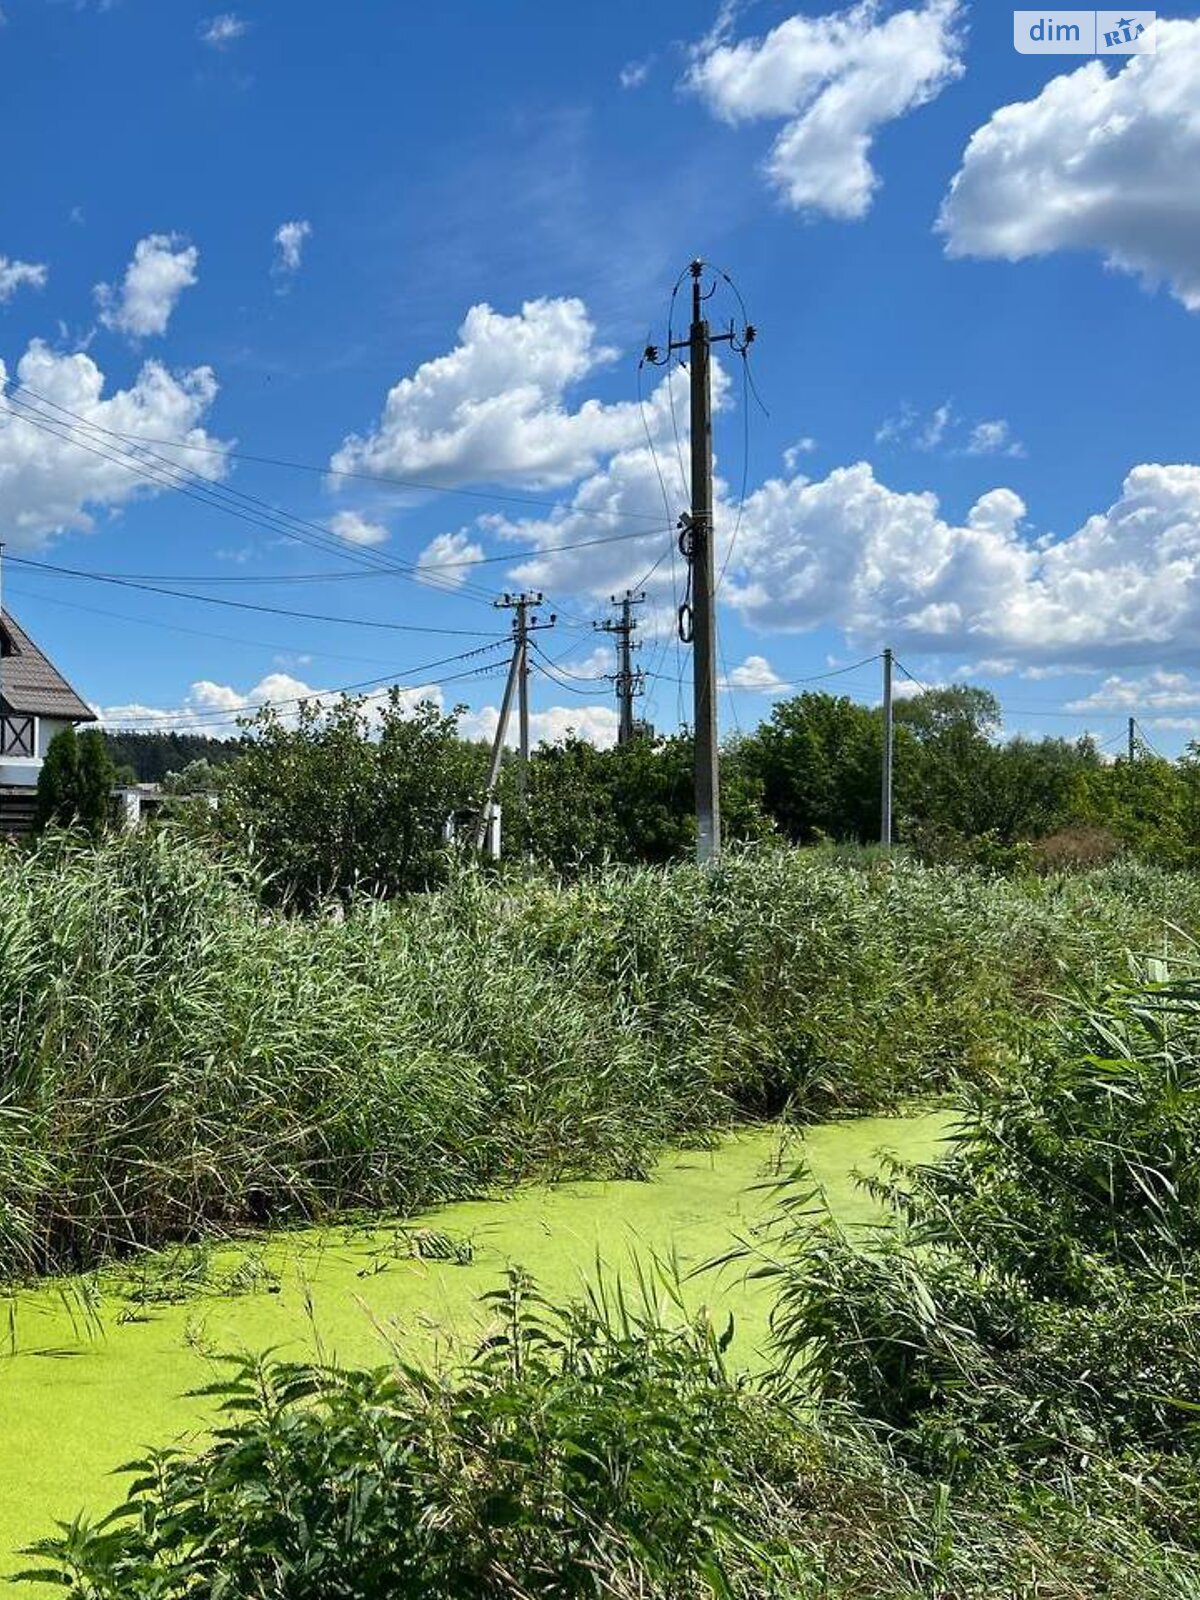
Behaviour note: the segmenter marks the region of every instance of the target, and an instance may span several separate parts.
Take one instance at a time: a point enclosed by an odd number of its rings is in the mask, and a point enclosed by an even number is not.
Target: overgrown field
[[[960,1095],[961,1138],[938,1163],[894,1174],[894,1223],[849,1236],[834,1224],[797,1174],[767,1232],[744,1251],[776,1288],[774,1371],[754,1382],[728,1369],[725,1331],[682,1319],[666,1272],[629,1295],[610,1282],[573,1309],[548,1307],[518,1273],[495,1299],[495,1332],[463,1370],[435,1375],[398,1364],[367,1373],[234,1360],[215,1391],[226,1399],[225,1425],[204,1455],[151,1457],[137,1470],[127,1505],[104,1524],[75,1526],[41,1547],[38,1567],[82,1600],[179,1599],[218,1594],[250,1600],[774,1600],[1198,1600],[1200,1582],[1200,980],[1152,978],[1103,995],[1045,1033],[1007,1079]]]
[[[0,851],[0,1274],[78,1267],[127,1248],[249,1223],[306,1219],[357,1206],[407,1208],[532,1176],[638,1174],[665,1140],[695,1138],[736,1119],[784,1112],[803,1117],[881,1108],[1004,1072],[1052,994],[1123,970],[1127,953],[1180,939],[1163,922],[1200,928],[1200,882],[1144,868],[1115,868],[1086,878],[1006,883],[967,873],[777,850],[731,858],[713,874],[682,868],[608,871],[563,887],[544,877],[489,879],[468,871],[435,894],[302,921],[265,914],[252,884],[239,884],[183,839],[164,831],[90,846],[50,837],[34,852]]]

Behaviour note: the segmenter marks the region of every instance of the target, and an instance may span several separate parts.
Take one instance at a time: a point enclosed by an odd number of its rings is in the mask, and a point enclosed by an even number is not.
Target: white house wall
[[[20,757],[6,756],[0,759],[0,785],[36,787],[44,757],[51,741],[57,733],[73,725],[69,720],[37,717],[35,748],[37,752],[37,757]]]
[[[39,761],[45,757],[50,743],[56,734],[74,725],[69,720],[39,717],[36,748]]]

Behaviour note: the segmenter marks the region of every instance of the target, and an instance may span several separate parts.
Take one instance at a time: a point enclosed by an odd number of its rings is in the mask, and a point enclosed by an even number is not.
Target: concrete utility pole
[[[531,616],[531,608],[542,603],[545,597],[539,592],[531,594],[523,592],[515,596],[507,594],[493,603],[497,608],[515,610],[513,623],[514,641],[514,660],[518,660],[517,689],[518,693],[519,749],[518,788],[522,799],[526,796],[529,753],[529,718],[528,685],[530,673],[528,654],[528,636],[530,632],[553,626],[557,618],[552,615],[548,622],[541,623],[536,616]]]
[[[495,607],[515,611],[513,622],[513,651],[490,761],[487,783],[475,835],[476,850],[483,850],[492,814],[514,694],[518,697],[519,740],[518,789],[523,801],[527,792],[529,745],[528,679],[530,670],[528,660],[528,637],[531,632],[553,627],[557,619],[553,613],[544,623],[530,610],[544,600],[542,593],[528,594],[523,592],[515,596],[507,593],[494,603]]]
[[[593,625],[600,630],[615,635],[618,641],[619,665],[615,680],[620,716],[619,720],[618,745],[623,746],[631,742],[634,736],[633,700],[645,691],[643,674],[634,671],[632,664],[632,652],[637,646],[633,643],[632,636],[638,625],[632,614],[632,607],[645,601],[645,592],[635,594],[627,590],[619,601],[615,595],[611,597],[612,604],[621,606],[620,619],[609,619]]]
[[[1136,722],[1134,716],[1128,717],[1128,760],[1131,765],[1136,761]]]
[[[697,860],[702,863],[719,859],[721,847],[719,776],[718,711],[716,691],[716,629],[713,563],[711,378],[710,373],[711,337],[707,321],[702,316],[701,261],[691,263],[693,313],[689,339],[691,463],[691,513],[689,525],[692,570],[694,738],[695,742],[695,799],[697,822]]]
[[[721,848],[714,563],[711,392],[711,348],[722,341],[743,357],[756,336],[756,329],[747,322],[739,338],[731,322],[727,331],[713,335],[702,309],[716,289],[703,290],[704,262],[696,258],[689,266],[692,283],[692,322],[687,340],[669,340],[664,354],[653,344],[645,349],[643,360],[655,365],[669,365],[675,351],[686,351],[690,382],[691,506],[681,517],[679,547],[689,566],[689,595],[679,609],[679,638],[693,645],[693,711],[695,758],[696,855],[700,865],[719,859]]]
[[[893,841],[893,772],[894,750],[893,683],[893,652],[890,647],[883,650],[883,745],[881,811],[881,843],[886,848],[890,848]]]

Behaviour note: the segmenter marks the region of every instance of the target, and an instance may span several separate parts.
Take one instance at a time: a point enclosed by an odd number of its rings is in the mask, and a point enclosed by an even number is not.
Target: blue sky
[[[666,529],[684,504],[665,371],[636,369],[647,336],[663,341],[671,285],[695,254],[728,270],[758,327],[749,398],[740,364],[726,357],[716,432],[721,498],[723,728],[751,727],[793,683],[873,657],[887,642],[920,680],[986,682],[1002,697],[1008,729],[1120,736],[1130,711],[1164,751],[1200,734],[1200,461],[1193,373],[1200,314],[1200,24],[1173,12],[1154,55],[1095,60],[1017,54],[1010,9],[934,0],[904,4],[572,7],[247,4],[230,11],[173,0],[0,0],[0,84],[11,130],[0,190],[0,513],[8,604],[96,706],[140,724],[221,728],[242,704],[392,675],[471,708],[468,729],[489,732],[501,689],[494,670],[507,621],[488,596],[538,584],[560,617],[533,688],[537,733],[613,737],[612,652],[589,628],[611,592],[649,575],[641,664],[651,672],[643,710],[664,731],[687,710],[689,657],[670,636],[677,586]],[[167,595],[23,565],[26,560],[151,582],[188,593]],[[868,700],[878,690],[875,664],[825,682]],[[741,315],[723,285],[713,315]],[[242,607],[353,618],[339,624]]]

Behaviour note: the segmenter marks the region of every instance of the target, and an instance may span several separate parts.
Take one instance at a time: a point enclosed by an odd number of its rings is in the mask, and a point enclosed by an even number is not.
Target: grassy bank
[[[1200,927],[1200,885],[1143,869],[1114,869],[1085,879],[1011,884],[973,875],[778,851],[732,859],[710,875],[686,868],[608,872],[564,888],[540,877],[493,882],[467,872],[437,894],[303,922],[264,915],[258,898],[181,840],[162,833],[114,840],[95,850],[52,839],[34,853],[0,852],[0,1274],[75,1267],[132,1247],[248,1223],[319,1218],[352,1206],[411,1208],[531,1176],[640,1174],[666,1141],[692,1138],[739,1119],[789,1110],[801,1118],[882,1108],[1001,1070],[1053,989],[1121,969],[1126,949],[1161,945],[1165,918]]]

